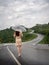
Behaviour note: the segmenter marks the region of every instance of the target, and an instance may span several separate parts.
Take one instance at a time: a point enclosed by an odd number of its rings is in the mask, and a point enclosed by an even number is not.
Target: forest
[[[35,24],[37,25],[31,28],[35,30],[34,31],[35,33],[39,33],[44,35],[44,39],[39,43],[45,44],[49,44],[49,23],[47,24]]]
[[[23,31],[23,35],[24,35],[22,39],[23,42],[32,40],[33,39],[37,37],[38,36],[34,34],[30,34],[28,33],[32,30],[34,30],[35,33],[39,33],[44,35],[44,37],[42,41],[39,42],[42,44],[49,44],[49,23],[47,24],[35,24],[37,25],[33,27],[28,30],[26,27],[26,30],[28,31],[24,32]],[[14,29],[13,31],[11,27],[9,28],[7,28],[3,30],[0,30],[0,43],[14,43],[15,41],[14,36],[13,38]]]
[[[15,43],[15,38],[13,37],[14,29],[13,31],[11,27],[0,31],[0,44],[3,43]],[[29,30],[26,28],[27,31],[25,32],[23,32],[22,42],[30,41],[31,40],[37,37],[37,35],[28,33],[30,32],[30,28]]]

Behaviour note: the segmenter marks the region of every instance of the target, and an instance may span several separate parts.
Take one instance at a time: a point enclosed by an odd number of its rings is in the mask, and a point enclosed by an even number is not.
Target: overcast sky
[[[40,24],[48,23],[49,21],[49,0],[0,0],[0,29],[3,29],[7,28],[11,26],[17,25],[18,24],[23,25],[30,28],[31,27],[39,23]]]

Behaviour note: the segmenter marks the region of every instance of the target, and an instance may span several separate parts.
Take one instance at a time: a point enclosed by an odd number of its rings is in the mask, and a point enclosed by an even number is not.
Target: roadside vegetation
[[[0,44],[3,43],[14,43],[15,41],[14,37],[13,36],[14,31],[10,28],[8,29],[8,28],[0,31]],[[38,36],[32,33],[33,34],[28,33],[32,31],[28,30],[25,32],[23,32],[22,42],[23,41],[24,42],[29,41],[37,37]]]
[[[22,40],[23,42],[32,40],[38,36],[33,33],[31,35],[29,32],[25,32],[24,34],[23,32],[23,36]]]
[[[32,28],[32,30],[33,28],[35,33],[39,33],[44,35],[44,39],[38,43],[43,44],[49,44],[49,23],[47,24],[38,24]]]

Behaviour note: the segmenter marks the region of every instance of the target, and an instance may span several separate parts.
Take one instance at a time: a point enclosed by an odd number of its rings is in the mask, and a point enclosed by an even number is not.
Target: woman
[[[18,52],[18,56],[21,56],[22,44],[22,39],[21,39],[23,35],[22,36],[22,32],[18,31],[15,31],[14,34],[14,36],[17,48]]]

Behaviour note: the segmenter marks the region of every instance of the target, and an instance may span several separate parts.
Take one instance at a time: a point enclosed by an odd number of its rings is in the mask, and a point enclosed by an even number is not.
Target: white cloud
[[[0,14],[1,14],[5,7],[4,6],[0,6]]]
[[[8,16],[8,19],[12,19],[14,17],[12,16]]]
[[[1,7],[0,5],[0,15],[1,13],[0,17],[0,24],[2,28],[12,26],[11,25],[21,24],[26,26],[27,27],[31,27],[38,23],[45,23],[49,22],[49,3],[45,0],[24,0],[26,1],[22,0],[17,1],[19,0],[15,1],[12,2],[11,0],[10,4],[9,2],[6,7],[2,5]],[[5,23],[4,26],[1,24],[1,21],[3,23],[4,22]],[[5,2],[4,1],[4,3],[5,3]],[[2,26],[3,26],[4,27],[2,27]]]

